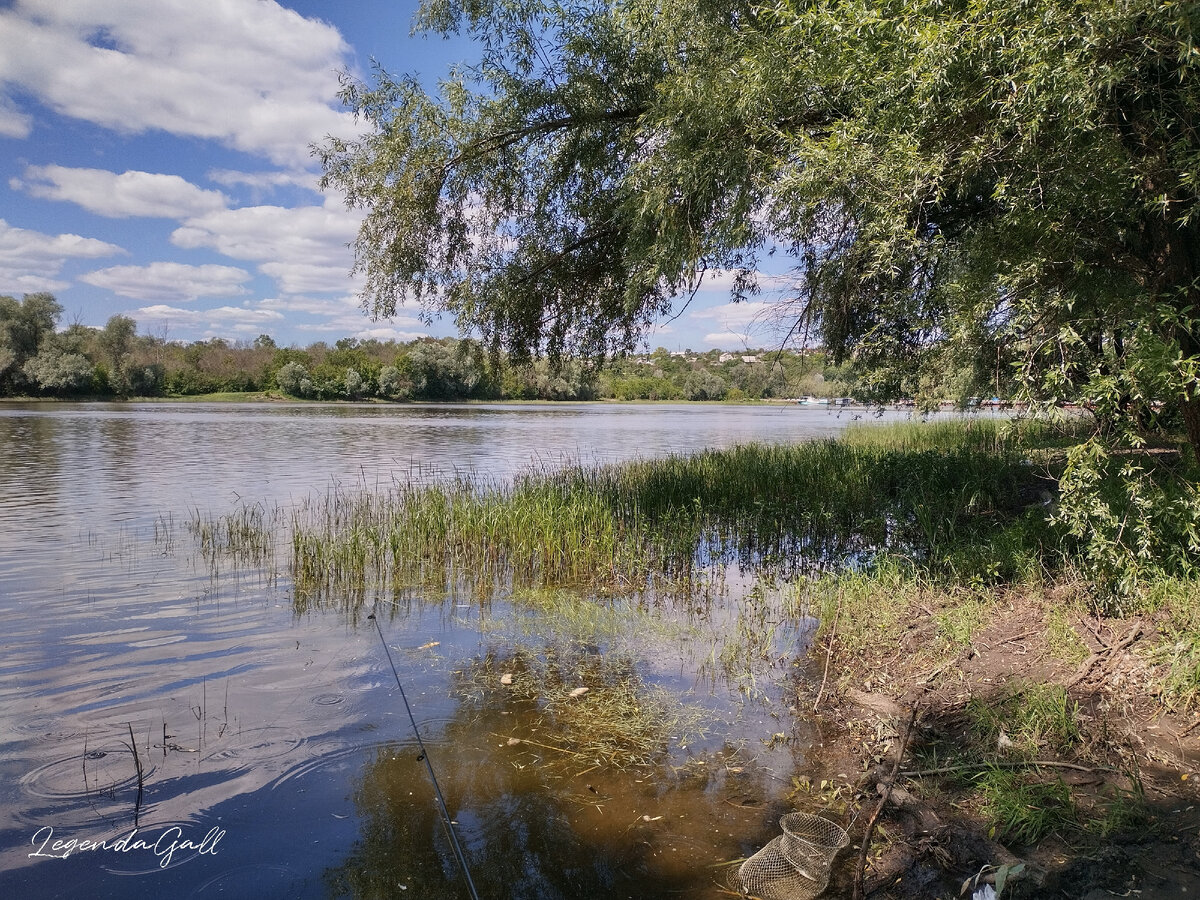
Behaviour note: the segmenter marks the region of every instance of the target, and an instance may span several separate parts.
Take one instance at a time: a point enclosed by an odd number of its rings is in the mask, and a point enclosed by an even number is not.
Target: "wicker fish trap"
[[[849,840],[847,832],[836,824],[821,816],[804,813],[790,813],[779,819],[783,832],[730,873],[728,881],[731,888],[744,896],[769,900],[813,900],[828,887],[832,866],[838,852],[847,845]]]

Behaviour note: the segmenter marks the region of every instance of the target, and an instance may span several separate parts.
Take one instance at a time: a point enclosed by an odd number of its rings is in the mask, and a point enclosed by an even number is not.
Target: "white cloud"
[[[28,137],[32,132],[32,118],[28,115],[21,112],[10,98],[0,94],[0,137],[22,139]]]
[[[283,293],[336,292],[353,290],[357,283],[348,276],[354,260],[348,245],[356,237],[360,216],[335,204],[290,208],[275,206],[256,206],[218,211],[188,220],[171,234],[171,242],[184,249],[210,248],[232,258],[260,262],[260,271],[275,279]]]
[[[296,328],[301,331],[361,336],[374,331],[391,334],[414,333],[420,336],[428,333],[426,324],[415,316],[399,315],[393,317],[373,319],[362,310],[357,298],[348,295],[337,302],[340,309],[326,308],[319,311],[313,309],[314,314],[320,317],[318,321],[296,324]],[[281,308],[269,303],[267,308]]]
[[[341,316],[358,310],[358,303],[354,298],[330,299],[321,299],[306,297],[288,297],[286,298],[274,298],[263,300],[260,305],[264,308],[287,312],[331,316],[336,315]]]
[[[749,345],[750,339],[749,334],[730,331],[714,333],[705,334],[702,340],[703,344],[717,348],[726,348],[738,346],[744,347]]]
[[[715,319],[728,330],[741,326],[756,325],[770,319],[777,304],[765,302],[727,303],[717,306],[690,312],[691,319]]]
[[[358,336],[374,331],[384,332],[407,333],[396,330],[404,328],[416,328],[423,329],[427,328],[420,320],[410,317],[401,317],[373,320],[360,310],[353,310],[339,316],[334,316],[317,322],[297,323],[295,327],[297,331],[328,333],[334,333],[340,335],[351,334]],[[423,330],[417,336],[429,333]]]
[[[245,295],[248,291],[242,284],[253,276],[244,269],[217,265],[192,266],[173,262],[155,262],[145,266],[119,266],[102,269],[80,276],[80,280],[92,285],[110,290],[119,295],[139,300],[190,301],[203,297],[225,297]]]
[[[32,275],[12,275],[0,268],[0,279],[3,279],[0,294],[11,295],[17,295],[27,293],[46,292],[55,293],[70,287],[70,282],[42,276]]]
[[[348,245],[356,235],[361,216],[335,206],[310,206],[289,208],[278,206],[250,206],[219,211],[190,219],[172,233],[171,240],[175,245],[189,249],[207,247],[237,259],[316,265],[345,265],[348,270],[352,257]]]
[[[247,307],[234,307],[226,306],[205,310],[177,308],[162,303],[134,310],[132,316],[147,330],[164,327],[171,329],[181,327],[199,330],[210,336],[222,336],[230,333],[245,334],[258,334],[284,318],[277,312]]]
[[[57,277],[63,265],[70,259],[95,259],[126,253],[121,247],[98,240],[71,234],[49,235],[39,232],[10,226],[0,218],[0,293],[10,291],[61,290],[68,285]]]
[[[785,298],[774,301],[760,302],[728,303],[691,313],[691,319],[698,324],[709,321],[709,327],[717,327],[721,332],[705,334],[704,341],[713,346],[775,346],[783,344],[808,343],[806,334],[791,331],[796,322],[797,311],[793,302]]]
[[[360,287],[365,280],[359,276],[350,277],[349,262],[343,265],[315,265],[293,262],[265,263],[259,267],[261,272],[275,279],[281,291],[289,294],[337,292]]]
[[[10,184],[14,189],[24,189],[34,196],[45,199],[73,202],[94,213],[111,218],[123,218],[132,216],[182,219],[225,208],[229,199],[218,191],[204,190],[176,175],[158,174],[136,171],[127,171],[121,174],[99,169],[65,167],[57,165],[27,166],[23,180],[14,178]]]
[[[246,186],[258,192],[263,193],[281,187],[295,186],[317,192],[319,188],[319,177],[312,173],[283,171],[245,172],[230,170],[212,170],[207,173],[209,180],[227,187]]]
[[[701,286],[702,291],[729,291],[734,288],[738,274],[737,270],[721,269],[713,269],[705,272]],[[771,275],[760,271],[753,273],[753,280],[762,291],[785,289],[793,284],[794,280],[791,276],[784,274]]]
[[[350,115],[336,108],[337,72],[348,60],[349,49],[339,32],[327,23],[305,18],[271,0],[224,0],[215,3],[190,0],[18,0],[0,12],[0,88],[17,86],[60,113],[129,134],[159,129],[177,135],[219,140],[230,147],[270,159],[277,164],[304,169],[310,163],[308,145],[329,133],[352,136],[357,130]],[[20,129],[21,118],[6,117],[10,129]]]
[[[256,308],[276,312],[285,317],[296,331],[343,336],[390,338],[408,340],[429,334],[425,325],[417,316],[401,315],[386,319],[373,320],[363,312],[358,298],[351,294],[334,299],[294,296],[270,298],[255,303]],[[316,321],[300,321],[297,316],[313,316]],[[403,338],[398,335],[410,335]]]
[[[400,342],[407,342],[430,336],[428,331],[406,331],[391,327],[375,327],[357,331],[352,336],[361,340],[375,339],[381,341],[393,340]]]

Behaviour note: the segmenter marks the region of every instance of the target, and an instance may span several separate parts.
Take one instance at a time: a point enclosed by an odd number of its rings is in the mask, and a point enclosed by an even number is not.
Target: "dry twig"
[[[885,787],[868,823],[862,839],[859,859],[853,883],[853,900],[864,900],[864,877],[871,838],[879,817],[888,800],[891,788],[895,781],[905,754],[907,746],[915,724],[919,709],[919,704],[912,709],[908,725],[898,746],[897,753],[891,772],[882,783]]]
[[[1116,658],[1117,654],[1132,645],[1140,637],[1142,630],[1142,622],[1139,620],[1134,623],[1126,637],[1116,644],[1107,646],[1102,650],[1092,654],[1080,667],[1074,676],[1065,683],[1064,687],[1069,688],[1074,687],[1089,677],[1095,667],[1106,658],[1112,659]]]

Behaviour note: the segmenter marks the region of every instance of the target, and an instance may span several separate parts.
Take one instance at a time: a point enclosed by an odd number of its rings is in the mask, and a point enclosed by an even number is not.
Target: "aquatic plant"
[[[543,766],[563,766],[578,772],[598,767],[648,766],[663,759],[672,746],[686,746],[691,737],[702,732],[705,719],[703,711],[641,678],[635,658],[625,653],[600,653],[594,645],[554,642],[538,647],[525,644],[493,646],[455,673],[454,693],[463,700],[480,707],[521,708],[527,714],[513,720],[522,724],[519,733],[503,735],[514,747],[521,745],[543,756]]]
[[[714,564],[736,563],[789,574],[818,570],[889,551],[913,556],[942,571],[955,564],[955,550],[990,532],[1021,503],[1031,474],[1016,454],[969,449],[913,450],[827,440],[784,446],[749,445],[621,465],[528,472],[507,485],[466,477],[438,483],[400,483],[383,492],[331,491],[298,507],[292,518],[292,568],[299,590],[315,596],[356,596],[368,589],[394,590],[418,585],[442,594],[465,588],[487,597],[499,587],[575,585],[633,594],[687,582]]]
[[[226,514],[203,514],[197,509],[193,510],[185,526],[198,544],[204,557],[212,564],[223,558],[246,564],[261,564],[274,554],[281,529],[285,522],[283,510],[278,506],[269,507],[261,503],[240,503],[234,511]]]

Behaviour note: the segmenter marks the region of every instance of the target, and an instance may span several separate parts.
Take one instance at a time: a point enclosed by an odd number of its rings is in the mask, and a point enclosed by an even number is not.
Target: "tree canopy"
[[[482,49],[479,63],[459,68],[431,95],[415,79],[376,70],[372,84],[346,79],[343,98],[367,126],[357,142],[328,141],[321,149],[326,181],[367,213],[356,246],[369,311],[387,316],[406,300],[455,315],[461,327],[519,355],[576,351],[595,356],[629,348],[650,322],[686,300],[706,270],[737,271],[736,298],[751,293],[761,255],[780,247],[794,260],[794,300],[783,308],[799,328],[872,373],[877,396],[910,390],[924,367],[965,360],[983,372],[1019,364],[1032,397],[1080,400],[1120,421],[1145,423],[1164,412],[1185,418],[1192,445],[1200,447],[1200,403],[1196,391],[1200,281],[1200,223],[1196,215],[1200,152],[1194,4],[1157,0],[782,0],[772,3],[661,0],[558,2],[427,0],[415,26],[434,32],[470,32]]]

